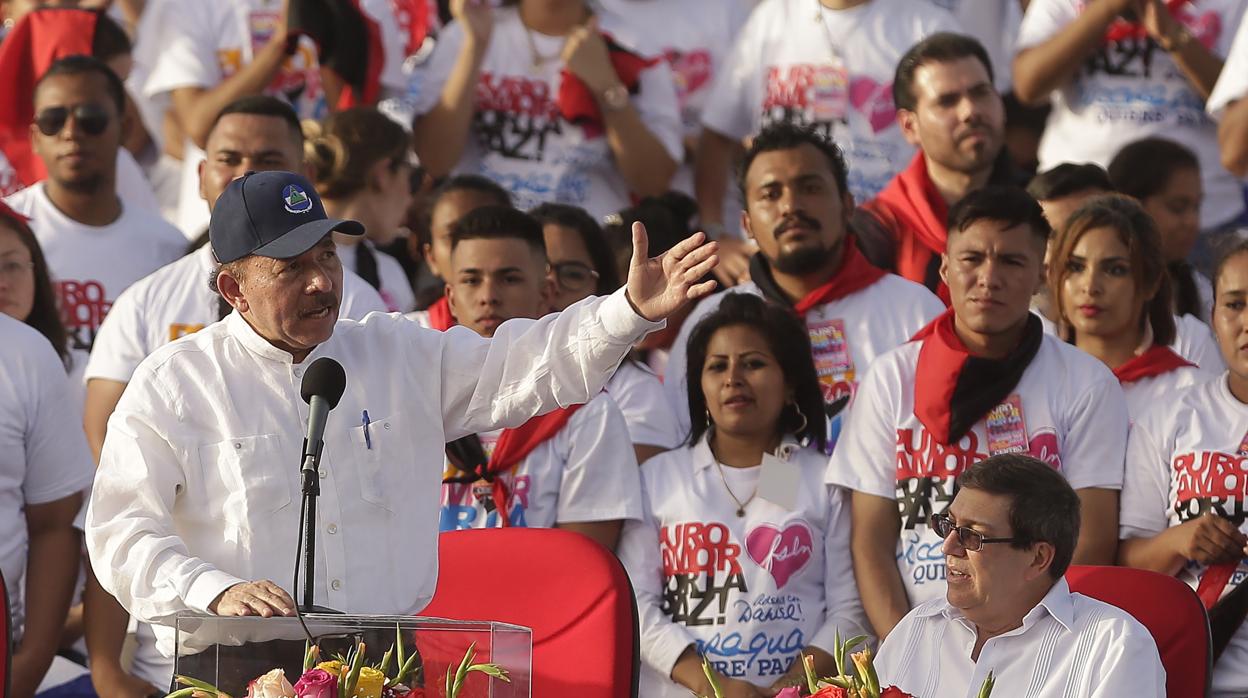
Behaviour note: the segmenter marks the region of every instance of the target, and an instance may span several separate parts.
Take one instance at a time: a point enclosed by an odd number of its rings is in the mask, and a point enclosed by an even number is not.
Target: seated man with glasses
[[[1058,696],[1126,696],[1140,698],[1165,696],[1166,676],[1152,635],[1137,620],[1114,606],[1071,592],[1063,576],[1072,559],[1080,529],[1080,500],[1065,478],[1045,463],[1020,453],[994,456],[969,467],[958,478],[959,491],[945,514],[932,514],[929,525],[944,540],[941,549],[948,569],[946,597],[920,604],[907,614],[883,643],[875,663],[881,682],[919,696],[966,696],[978,691],[991,671],[999,695]]]
[[[582,405],[568,407],[534,418],[518,428],[475,434],[447,444],[447,463],[442,490],[440,525],[442,531],[505,526],[555,527],[578,531],[614,550],[624,520],[639,519],[642,512],[639,471],[624,417],[611,397],[603,392]],[[501,323],[512,318],[540,318],[550,310],[554,288],[541,225],[534,217],[509,207],[492,205],[478,208],[464,215],[451,229],[450,273],[447,280],[447,300],[457,323],[489,338]]]

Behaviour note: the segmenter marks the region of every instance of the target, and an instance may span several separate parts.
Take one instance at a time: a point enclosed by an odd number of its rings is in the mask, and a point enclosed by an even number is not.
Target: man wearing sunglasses
[[[35,118],[31,130],[32,147],[47,169],[47,179],[6,198],[11,207],[29,218],[56,281],[59,306],[68,331],[72,358],[71,378],[76,404],[83,404],[83,375],[87,359],[102,321],[119,294],[132,283],[181,256],[186,241],[175,228],[155,214],[119,197],[116,185],[117,161],[122,139],[125,97],[121,80],[102,62],[89,56],[72,56],[56,61],[37,82],[33,93]]]
[[[1080,526],[1080,499],[1065,479],[1049,465],[1021,453],[995,456],[969,467],[958,478],[959,490],[947,512],[930,516],[931,527],[943,540],[940,548],[948,567],[946,596],[922,603],[905,616],[881,646],[875,663],[882,685],[894,685],[910,694],[927,696],[973,696],[991,671],[999,692],[1008,695],[1164,697],[1166,679],[1155,642],[1148,630],[1125,611],[1071,591],[1063,576],[1072,561]]]

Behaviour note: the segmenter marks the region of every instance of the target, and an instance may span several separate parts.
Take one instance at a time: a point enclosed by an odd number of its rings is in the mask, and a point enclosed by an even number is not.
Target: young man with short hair
[[[1040,458],[1064,475],[1078,492],[1085,525],[1074,558],[1083,564],[1112,564],[1115,554],[1118,491],[1121,487],[1128,422],[1125,399],[1112,373],[1099,361],[1042,331],[1040,318],[1029,311],[1030,298],[1043,282],[1043,258],[1050,229],[1038,205],[1021,189],[988,187],[969,194],[952,209],[946,252],[942,256],[941,275],[950,290],[951,308],[904,345],[879,358],[866,373],[829,466],[828,481],[852,490],[853,531],[851,549],[863,604],[878,636],[885,637],[910,608],[943,594],[946,568],[929,516],[944,513],[954,494],[955,477],[974,463],[999,453],[1027,453]]]

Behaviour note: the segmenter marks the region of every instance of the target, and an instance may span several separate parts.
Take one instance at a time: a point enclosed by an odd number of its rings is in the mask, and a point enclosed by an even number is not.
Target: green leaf
[[[702,659],[702,663],[703,671],[708,680],[713,692],[713,698],[723,698],[723,694],[722,689],[715,677],[715,673],[710,664],[708,658],[704,655]]]
[[[452,679],[451,672],[448,671],[447,680],[447,698],[456,698],[462,690],[469,667],[475,656],[475,641],[470,645]]]
[[[393,646],[390,647],[383,656],[381,663],[377,668],[383,675],[389,677],[389,665],[390,665],[394,650]]]
[[[365,644],[361,642],[353,653],[353,659],[346,685],[346,691],[342,694],[340,694],[342,698],[352,698],[358,685],[358,681],[363,664],[366,648]],[[344,674],[349,673],[344,670]]]
[[[194,687],[188,687],[169,693],[165,698],[190,698],[196,691],[203,690]]]
[[[510,681],[507,672],[496,664],[489,663],[487,664],[476,664],[468,667],[468,673],[476,672],[486,674],[492,678],[499,679],[510,684]]]
[[[990,669],[989,673],[979,691],[978,698],[989,698],[995,685],[995,679],[994,674]]]
[[[396,621],[396,635],[394,647],[397,652],[397,664],[400,675],[396,678],[396,682],[401,682],[403,669],[407,665],[403,641],[402,630]]]
[[[177,675],[175,678],[176,683],[216,695],[223,695],[221,691],[216,687],[208,683],[189,676],[181,675]]]

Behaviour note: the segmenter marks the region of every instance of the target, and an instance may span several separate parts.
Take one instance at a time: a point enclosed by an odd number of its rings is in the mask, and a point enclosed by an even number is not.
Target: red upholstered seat
[[[535,698],[636,698],[640,663],[638,624],[633,590],[625,570],[612,553],[582,534],[552,529],[509,528],[459,531],[441,534],[438,584],[434,599],[421,615],[454,619],[503,621],[533,628],[531,695]],[[431,679],[440,679],[439,662],[422,644],[422,654]]]
[[[1065,575],[1071,590],[1113,605],[1131,614],[1153,634],[1167,677],[1167,695],[1171,698],[1203,698],[1208,694],[1212,671],[1212,651],[1208,617],[1202,604],[1192,588],[1175,578],[1148,571],[1120,567],[1072,566]]]

